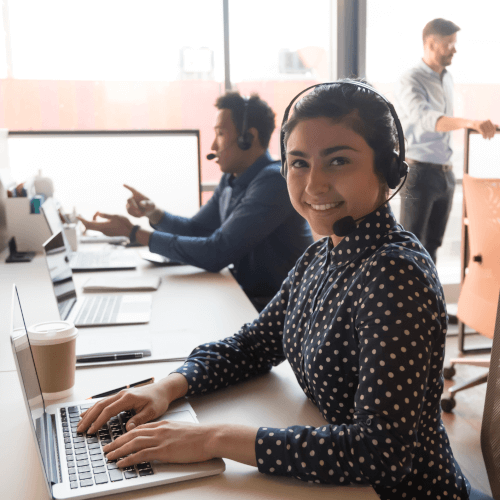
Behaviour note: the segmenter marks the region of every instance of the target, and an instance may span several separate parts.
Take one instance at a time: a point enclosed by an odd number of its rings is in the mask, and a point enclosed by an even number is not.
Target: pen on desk
[[[131,384],[102,393],[92,396],[86,399],[91,399],[109,396],[117,393],[125,389],[142,386],[154,383],[154,377],[148,379]]]
[[[118,354],[108,355],[86,356],[78,358],[77,361],[79,363],[102,362],[111,361],[128,360],[135,359],[139,359],[143,357],[142,351],[137,353]]]

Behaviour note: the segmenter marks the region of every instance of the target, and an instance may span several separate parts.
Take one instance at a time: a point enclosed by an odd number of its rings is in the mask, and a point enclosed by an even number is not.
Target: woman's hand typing
[[[256,467],[255,441],[258,429],[242,425],[220,424],[204,425],[182,422],[167,421],[169,420],[141,425],[121,436],[103,448],[109,460],[118,460],[118,467],[126,467],[134,464],[156,460],[166,463],[188,463],[204,461],[217,457],[227,458]]]
[[[123,435],[104,447],[103,451],[107,454],[107,458],[111,460],[118,460],[118,467],[126,467],[133,464],[158,460],[164,463],[187,463],[205,461],[215,457],[215,448],[209,445],[211,435],[216,431],[209,426],[183,422],[160,421],[141,425]]]
[[[97,402],[94,406],[82,414],[82,418],[77,427],[77,432],[95,433],[100,427],[112,417],[125,410],[134,410],[136,414],[127,422],[127,431],[161,416],[166,412],[171,402],[186,394],[188,386],[185,376],[175,373],[158,382],[147,386],[122,391],[115,395]]]

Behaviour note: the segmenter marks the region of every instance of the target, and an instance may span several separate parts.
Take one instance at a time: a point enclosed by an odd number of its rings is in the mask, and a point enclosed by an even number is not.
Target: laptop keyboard
[[[108,460],[102,450],[105,445],[111,442],[126,432],[125,425],[133,415],[133,411],[126,411],[111,419],[99,429],[96,434],[77,433],[76,428],[80,419],[80,413],[93,406],[89,405],[72,406],[65,408],[60,408],[70,483],[71,489],[86,487],[131,479],[154,474],[151,464],[147,462],[119,469],[115,460]]]
[[[75,324],[80,325],[107,324],[115,323],[116,321],[123,296],[119,295],[97,295],[90,297],[85,297],[83,305],[75,320]]]
[[[71,266],[77,268],[88,268],[105,267],[110,264],[110,257],[108,254],[100,252],[78,252],[71,255]]]

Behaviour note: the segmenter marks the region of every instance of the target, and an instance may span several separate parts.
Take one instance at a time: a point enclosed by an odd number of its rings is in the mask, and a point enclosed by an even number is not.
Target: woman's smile
[[[331,209],[335,209],[339,207],[343,204],[343,201],[338,202],[324,204],[320,204],[306,203],[308,205],[314,210],[319,211],[326,211]]]

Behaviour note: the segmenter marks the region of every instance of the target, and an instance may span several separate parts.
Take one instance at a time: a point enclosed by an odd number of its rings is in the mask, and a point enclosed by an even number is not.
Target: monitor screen
[[[46,447],[43,441],[43,424],[42,420],[45,410],[44,402],[34,361],[18,293],[16,286],[14,284],[12,298],[11,339],[18,373],[30,420],[33,433],[37,442],[41,458],[43,463],[45,476],[48,477],[47,461],[47,457],[45,453]]]
[[[20,181],[27,179],[41,171],[43,176],[52,179],[54,187],[54,196],[61,204],[66,213],[74,209],[85,218],[91,218],[98,211],[126,215],[126,200],[132,195],[122,184],[130,185],[150,199],[159,207],[177,215],[191,217],[200,209],[200,198],[199,130],[177,131],[159,131],[72,131],[50,132],[9,132],[8,140],[10,169],[14,178]],[[147,218],[140,218],[137,223],[148,226]]]
[[[59,215],[59,213],[52,198],[47,198],[49,199],[45,200],[41,207],[41,211],[47,223],[52,235],[54,235],[60,231],[63,231],[63,225]]]
[[[76,290],[73,280],[72,271],[69,263],[69,259],[62,232],[60,231],[44,243],[44,248],[48,270],[52,283],[59,311],[65,311],[69,312],[76,300]]]

